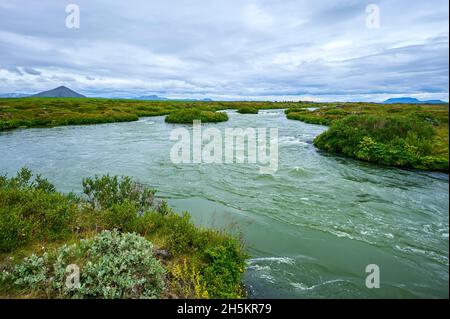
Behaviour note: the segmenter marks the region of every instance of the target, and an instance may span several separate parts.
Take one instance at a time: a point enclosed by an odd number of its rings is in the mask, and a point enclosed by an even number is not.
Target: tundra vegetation
[[[191,118],[197,119],[199,114],[205,119],[226,121],[225,114],[214,114],[216,110],[235,109],[244,106],[251,106],[258,109],[263,108],[271,109],[281,107],[277,102],[236,102],[172,101],[152,101],[117,99],[85,98],[0,98],[0,131],[8,129],[23,127],[47,127],[67,125],[78,125],[127,121],[136,121],[139,117],[167,115],[176,111],[177,115],[172,117],[173,121],[185,122]],[[295,105],[295,103],[290,103],[283,106],[287,107]],[[212,113],[199,113],[202,111]],[[178,113],[182,110],[187,112]]]
[[[0,176],[0,297],[7,298],[240,298],[246,295],[241,279],[246,257],[240,239],[221,231],[194,227],[187,212],[180,215],[172,211],[165,202],[154,198],[155,191],[126,177],[98,176],[83,179],[83,194],[63,194],[58,192],[50,182],[38,175],[34,177],[30,170],[23,168],[14,177]],[[80,268],[80,286],[66,285],[66,267],[73,264]]]
[[[192,124],[194,120],[199,120],[202,122],[222,122],[228,120],[228,116],[226,113],[222,112],[207,111],[191,108],[185,109],[175,111],[166,116],[165,121],[169,123],[186,124]]]
[[[315,138],[314,143],[319,149],[352,157],[358,159],[383,165],[428,170],[448,172],[449,164],[448,104],[391,104],[387,105],[370,103],[330,103],[314,104],[304,103],[286,110],[287,118],[313,124],[318,124],[330,126],[328,130]]]
[[[254,107],[250,106],[245,106],[238,109],[238,113],[243,114],[258,114],[258,109]]]
[[[61,125],[88,124],[139,120],[143,116],[167,115],[165,120],[170,123],[190,123],[197,119],[206,122],[218,122],[228,120],[228,115],[218,110],[235,109],[242,113],[256,112],[260,109],[285,109],[287,118],[313,124],[328,125],[330,129],[316,138],[314,143],[319,149],[383,165],[448,172],[449,146],[448,133],[448,104],[399,104],[355,103],[316,103],[304,101],[296,102],[262,102],[258,101],[236,102],[196,101],[152,101],[90,98],[10,98],[0,100],[0,130],[24,127],[48,127]]]

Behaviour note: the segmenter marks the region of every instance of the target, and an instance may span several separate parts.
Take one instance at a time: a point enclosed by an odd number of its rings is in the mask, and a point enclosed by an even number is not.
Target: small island
[[[243,114],[258,114],[258,109],[250,106],[246,106],[242,107],[238,109],[238,113]]]
[[[188,124],[192,124],[194,120],[199,120],[203,122],[223,122],[228,120],[228,115],[223,112],[207,111],[195,109],[185,109],[181,110],[175,111],[166,116],[165,120],[167,123]]]

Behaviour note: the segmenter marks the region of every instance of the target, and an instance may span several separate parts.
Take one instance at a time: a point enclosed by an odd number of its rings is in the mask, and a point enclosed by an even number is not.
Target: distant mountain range
[[[85,96],[74,91],[64,86],[61,86],[51,90],[45,91],[35,94],[12,93],[4,93],[0,94],[0,98],[15,98],[36,97],[45,97],[68,98],[73,98],[75,97],[80,98],[84,98]]]
[[[143,100],[168,100],[187,101],[213,101],[213,100],[209,98],[199,99],[173,99],[162,97],[155,95],[148,95],[146,96],[142,96],[132,99]]]
[[[51,90],[45,91],[32,95],[25,94],[21,93],[6,93],[0,94],[0,98],[12,98],[35,97],[44,97],[67,98],[82,98],[87,97],[74,91],[64,86],[60,86]],[[387,104],[440,104],[449,103],[439,100],[424,100],[422,101],[415,98],[409,97],[401,97],[399,98],[389,98],[382,103]],[[213,100],[209,98],[199,99],[175,99],[163,97],[156,95],[146,95],[133,98],[129,99],[143,100],[164,101],[175,101],[173,100],[182,101],[203,101],[207,102]]]
[[[34,97],[44,97],[67,98],[82,98],[87,97],[74,91],[64,86],[60,86],[51,90],[45,91],[35,94],[11,93],[0,93],[0,98],[13,98]],[[144,100],[151,100],[158,101],[156,100],[166,101],[170,100],[187,101],[213,101],[209,98],[199,99],[173,99],[157,96],[159,95],[144,95],[146,96],[141,96],[134,98],[129,99]]]
[[[446,102],[439,100],[426,100],[422,101],[415,98],[407,97],[401,97],[399,98],[391,98],[384,101],[383,103],[388,104],[441,104],[446,103]]]
[[[32,95],[29,97],[42,97],[73,98],[82,98],[87,97],[74,91],[64,86],[61,86],[54,89],[46,91],[41,92],[37,94]]]
[[[168,100],[168,99],[164,97],[160,97],[156,95],[145,95],[147,96],[142,96],[135,98],[132,99],[143,100]]]
[[[20,98],[29,96],[29,94],[17,93],[0,93],[0,98]]]

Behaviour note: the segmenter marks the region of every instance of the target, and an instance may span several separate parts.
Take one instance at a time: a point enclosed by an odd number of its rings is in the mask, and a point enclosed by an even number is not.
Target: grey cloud
[[[25,67],[21,69],[23,70],[23,71],[28,74],[33,75],[41,75],[41,72],[35,69],[29,67]]]
[[[324,96],[366,96],[371,98],[377,94],[432,94],[448,100],[448,13],[448,1],[438,0],[420,2],[379,0],[382,26],[377,30],[368,30],[365,25],[365,2],[353,0],[333,1],[329,0],[315,1],[296,0],[276,1],[199,1],[187,3],[182,0],[165,2],[137,0],[129,3],[118,1],[77,1],[81,10],[81,29],[67,29],[64,25],[65,16],[64,3],[56,0],[33,2],[18,0],[5,5],[0,12],[0,77],[9,79],[0,88],[5,91],[44,90],[64,83],[91,95],[114,96],[133,96],[146,94],[256,98],[271,96],[289,97],[305,95]]]

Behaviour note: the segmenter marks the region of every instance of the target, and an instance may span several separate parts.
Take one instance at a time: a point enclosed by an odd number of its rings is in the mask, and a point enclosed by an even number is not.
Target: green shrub
[[[205,249],[206,260],[207,264],[203,269],[202,274],[207,284],[206,288],[210,297],[215,298],[238,298],[243,295],[242,288],[238,284],[245,267],[245,256],[240,252],[239,243],[233,240],[229,240],[223,244],[211,246]]]
[[[33,174],[28,168],[24,167],[16,174],[16,176],[11,178],[7,178],[6,175],[0,176],[0,188],[5,188],[28,189],[36,189],[41,190],[47,193],[54,192],[56,191],[54,185],[50,183],[47,179],[42,178],[41,174],[37,174],[33,180]]]
[[[2,281],[7,283],[11,286],[48,297],[65,298],[158,298],[164,288],[164,270],[158,261],[152,256],[152,243],[142,237],[132,233],[126,233],[122,234],[116,231],[104,231],[91,239],[82,240],[77,244],[69,246],[64,245],[51,254],[45,253],[41,256],[32,255],[26,258],[9,272],[2,272]],[[75,264],[80,270],[79,285],[66,286],[66,266]]]
[[[258,109],[253,107],[247,106],[243,106],[245,107],[242,107],[238,109],[238,113],[243,114],[258,114]]]
[[[137,222],[138,216],[138,211],[135,204],[127,200],[123,202],[114,204],[110,207],[104,210],[100,211],[104,225],[108,229],[117,229],[121,231],[134,231]]]
[[[30,171],[24,168],[15,177],[11,178],[4,176],[0,177],[0,252],[6,252],[11,251],[28,243],[33,240],[49,240],[51,241],[64,238],[70,233],[70,225],[77,205],[67,196],[57,193],[53,185],[38,175],[34,180]]]
[[[170,213],[170,209],[168,205],[167,201],[163,200],[161,200],[157,203],[156,207],[156,211],[162,215],[165,216],[169,214]]]
[[[152,207],[154,198],[155,190],[151,189],[140,183],[133,181],[128,177],[121,177],[105,175],[100,177],[96,176],[93,178],[84,178],[82,182],[83,188],[83,192],[88,198],[88,200],[92,207],[100,209],[103,208],[110,208],[114,205],[127,201],[135,205],[140,213]]]
[[[56,241],[62,240],[77,244],[55,250],[50,248],[47,254],[30,257],[13,269],[16,259],[10,259],[5,255],[0,256],[1,269],[0,296],[16,297],[24,295],[42,297],[84,297],[116,298],[155,297],[150,288],[144,294],[140,286],[131,292],[125,289],[142,280],[126,272],[134,267],[127,264],[127,258],[131,258],[130,263],[137,261],[143,256],[130,252],[131,246],[114,246],[121,236],[130,236],[117,231],[138,233],[159,246],[159,251],[165,250],[165,262],[170,266],[169,293],[182,297],[213,298],[244,297],[246,292],[242,289],[240,277],[246,256],[243,252],[238,240],[221,232],[195,227],[186,211],[181,216],[172,211],[165,201],[153,201],[154,192],[145,187],[137,186],[131,179],[105,176],[84,180],[85,198],[71,194],[63,195],[55,191],[53,186],[41,177],[33,179],[30,170],[23,169],[14,178],[0,177],[0,248],[2,252],[11,252],[11,256],[29,255],[29,248],[41,247],[54,247]],[[66,265],[76,263],[82,271],[82,279],[87,284],[80,290],[67,290],[62,284]],[[79,238],[90,237],[105,229],[109,230],[94,238],[79,242]],[[111,241],[105,249],[94,248]],[[133,236],[135,243],[143,242]],[[117,274],[119,282],[112,282]],[[188,266],[180,264],[187,260]]]
[[[184,109],[182,110],[175,111],[166,116],[165,121],[169,123],[192,124],[194,120],[199,120],[203,122],[222,122],[228,120],[228,115],[223,112],[204,111],[197,109]]]
[[[393,117],[361,116],[348,116],[341,120],[333,122],[329,130],[316,137],[314,144],[319,148],[336,153],[340,153],[363,160],[380,164],[403,167],[439,170],[448,170],[448,159],[432,156],[432,145],[435,132],[432,124],[417,116]]]
[[[182,254],[197,249],[202,249],[198,245],[200,236],[200,232],[193,224],[188,213],[184,212],[181,216],[171,211],[164,215],[156,212],[147,212],[141,217],[152,225],[153,230],[166,238],[166,247],[176,254]]]
[[[321,117],[313,113],[309,114],[304,112],[289,112],[288,111],[287,116],[288,119],[297,120],[307,123],[311,124],[326,125],[330,125],[332,121],[331,119],[327,118]]]

